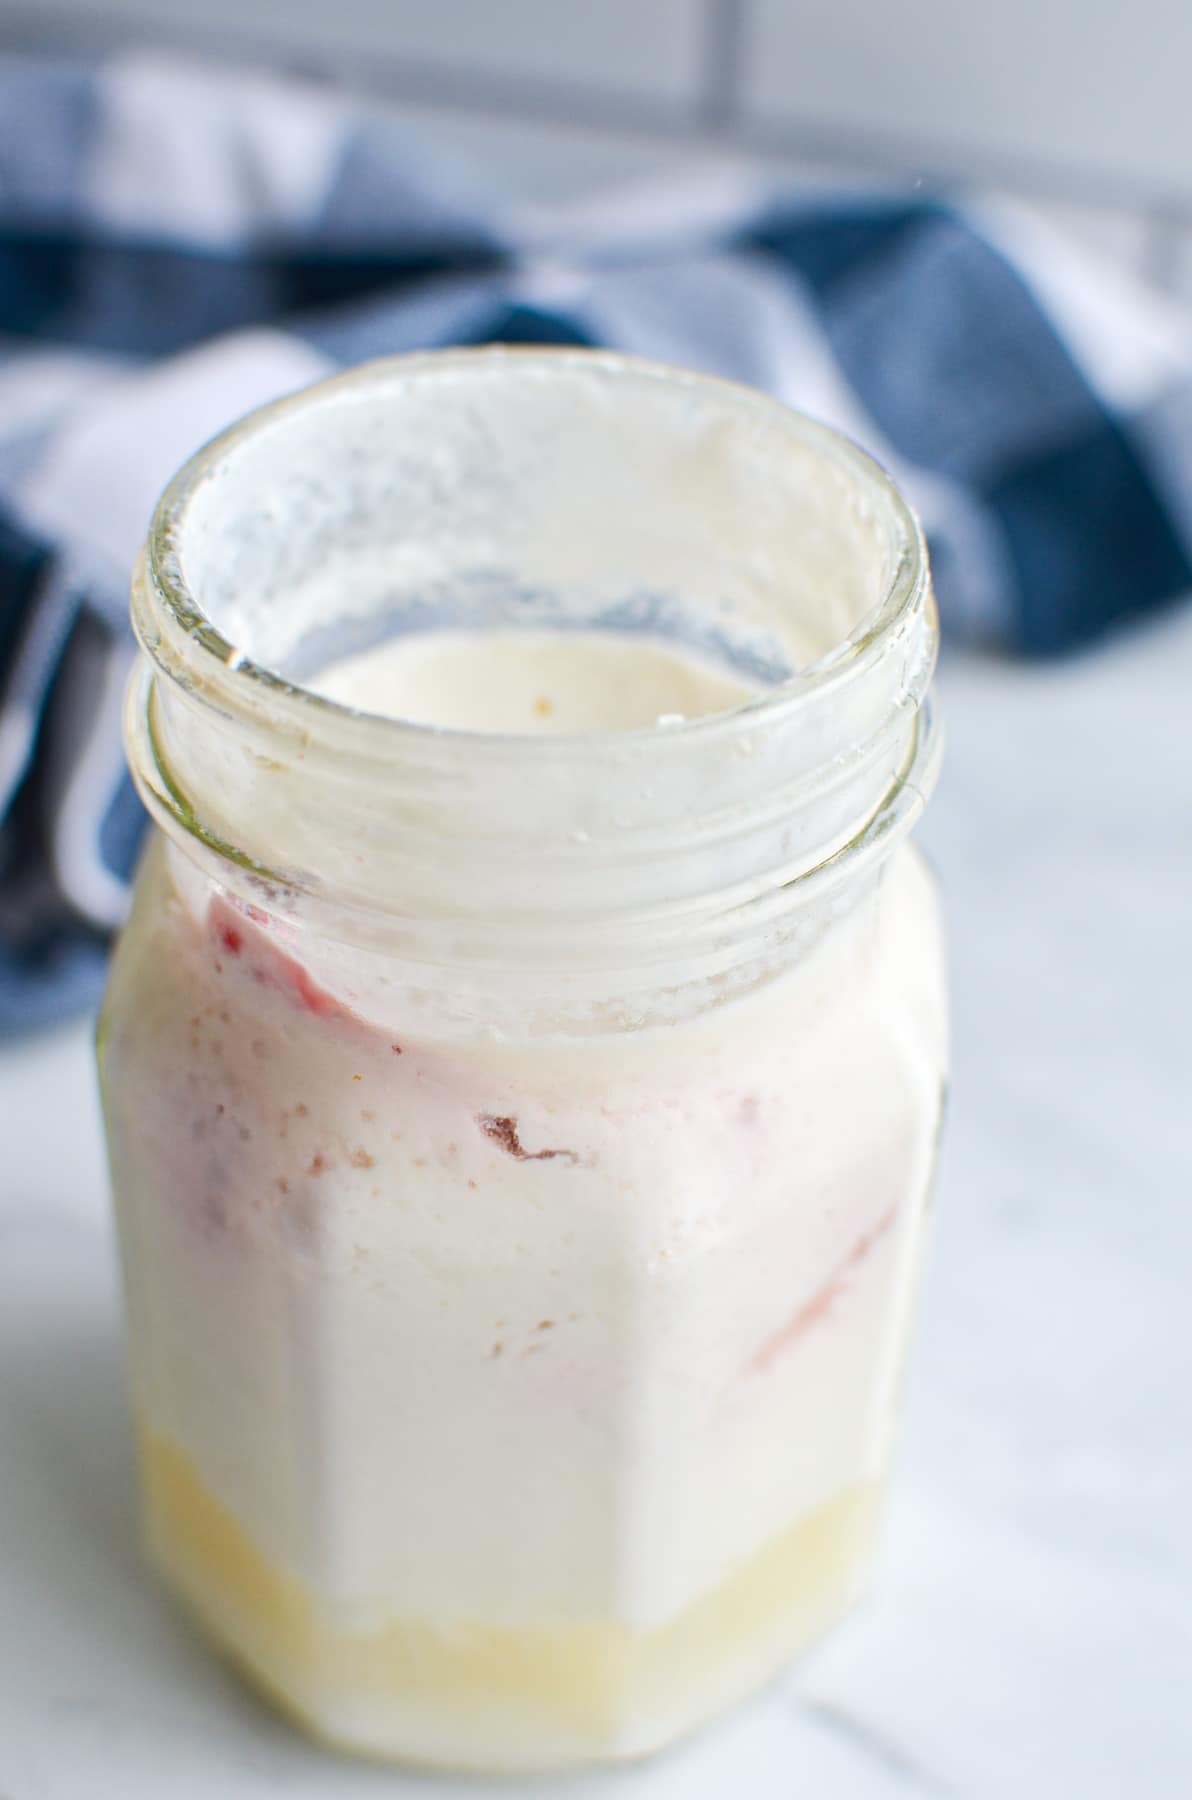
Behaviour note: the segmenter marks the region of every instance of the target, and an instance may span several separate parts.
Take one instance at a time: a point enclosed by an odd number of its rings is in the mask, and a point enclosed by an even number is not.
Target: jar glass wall
[[[745,389],[608,355],[488,351],[388,360],[263,410],[198,455],[162,498],[133,592],[143,660],[129,700],[129,758],[158,827],[115,960],[101,1026],[101,1060],[150,1542],[166,1576],[252,1675],[316,1731],[352,1748],[456,1767],[527,1769],[642,1754],[691,1727],[764,1679],[828,1625],[855,1593],[877,1520],[937,1132],[944,1061],[943,985],[936,897],[906,835],[931,787],[937,750],[928,694],[936,637],[923,547],[913,520],[880,470],[838,436]],[[471,665],[461,704],[498,712],[548,633],[576,680],[584,728],[552,734],[400,722],[327,699],[326,665],[418,642]],[[744,696],[693,718],[622,722],[649,658]]]

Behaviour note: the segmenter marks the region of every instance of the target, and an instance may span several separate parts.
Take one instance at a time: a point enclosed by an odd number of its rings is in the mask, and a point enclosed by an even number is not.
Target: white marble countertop
[[[1094,658],[1046,671],[953,657],[943,673],[951,759],[923,835],[942,872],[952,921],[956,1031],[954,1086],[935,1246],[912,1376],[904,1449],[878,1586],[869,1605],[799,1671],[703,1738],[658,1763],[613,1777],[497,1788],[557,1800],[878,1800],[1184,1800],[1192,1790],[1192,1458],[1190,1434],[1192,1186],[1186,1122],[1192,1062],[1192,749],[1192,615],[1186,611]],[[112,1248],[87,1035],[81,1028],[6,1052],[0,1061],[0,1789],[3,1800],[300,1800],[457,1800],[490,1790],[347,1763],[310,1747],[241,1690],[148,1580],[138,1559]]]

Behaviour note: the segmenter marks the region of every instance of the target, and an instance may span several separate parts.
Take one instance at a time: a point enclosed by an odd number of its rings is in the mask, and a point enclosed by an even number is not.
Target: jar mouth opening
[[[888,575],[873,604],[838,641],[805,665],[733,706],[667,724],[665,738],[675,751],[725,734],[776,727],[810,699],[855,676],[875,659],[927,600],[927,551],[917,519],[882,466],[846,435],[745,384],[619,353],[563,347],[486,346],[397,355],[367,362],[254,410],[196,451],[165,488],[151,519],[145,555],[146,581],[134,587],[134,621],[141,643],[159,669],[223,713],[259,721],[267,711],[272,728],[302,741],[331,734],[342,747],[381,763],[414,749],[516,761],[567,750],[597,757],[658,744],[658,726],[561,734],[546,740],[533,733],[473,730],[358,710],[278,672],[234,643],[197,598],[185,570],[185,544],[196,498],[233,467],[236,455],[266,432],[341,396],[439,379],[476,377],[498,370],[536,378],[582,373],[617,382],[651,383],[730,409],[829,459],[856,481],[875,510],[885,542]]]

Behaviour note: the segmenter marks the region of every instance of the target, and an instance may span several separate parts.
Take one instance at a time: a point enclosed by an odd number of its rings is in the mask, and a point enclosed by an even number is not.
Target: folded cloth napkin
[[[383,109],[319,88],[139,53],[95,66],[0,58],[0,1033],[47,1021],[89,1004],[99,988],[105,940],[120,918],[143,817],[122,766],[118,716],[132,649],[125,622],[127,575],[160,486],[197,444],[247,408],[365,356],[425,346],[505,340],[607,345],[748,380],[846,429],[888,466],[925,519],[946,630],[1024,653],[1058,653],[1192,588],[1192,333],[1182,311],[1069,245],[1028,213],[990,204],[964,207],[895,192],[824,195],[722,165],[577,208],[529,207],[444,164]]]

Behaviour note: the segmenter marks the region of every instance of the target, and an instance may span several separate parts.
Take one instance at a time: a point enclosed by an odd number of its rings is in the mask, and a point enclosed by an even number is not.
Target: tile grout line
[[[697,106],[699,121],[708,133],[719,136],[728,133],[739,116],[747,23],[744,0],[704,0],[701,90]]]

